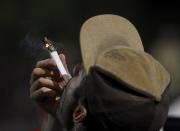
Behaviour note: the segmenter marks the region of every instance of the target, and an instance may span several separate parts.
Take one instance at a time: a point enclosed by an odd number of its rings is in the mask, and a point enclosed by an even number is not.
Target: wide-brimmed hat
[[[86,21],[83,25],[81,29],[80,36],[80,40],[81,52],[84,66],[87,74],[89,73],[90,68],[95,66],[100,68],[113,77],[118,81],[122,83],[131,89],[147,95],[154,98],[155,100],[160,101],[163,93],[168,86],[170,82],[170,75],[161,64],[150,55],[144,51],[141,39],[135,27],[126,19],[120,16],[108,14],[106,15],[99,15],[91,18]]]
[[[85,73],[84,72],[84,68],[79,75],[71,79],[64,91],[60,100],[59,110],[57,110],[57,117],[63,124],[66,129],[71,129],[74,125],[72,118],[73,112],[77,105],[82,104],[87,108],[87,118],[83,122],[85,126],[89,130],[112,131],[156,131],[160,129],[164,123],[166,119],[168,111],[168,86],[170,82],[170,75],[161,64],[150,55],[144,51],[140,36],[134,26],[125,18],[115,15],[111,15],[101,15],[90,18],[82,26],[80,34],[80,41],[81,51]]]

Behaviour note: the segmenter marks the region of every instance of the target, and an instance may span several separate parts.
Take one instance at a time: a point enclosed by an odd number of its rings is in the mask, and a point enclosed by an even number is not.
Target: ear
[[[73,113],[73,119],[74,123],[79,123],[83,121],[86,117],[87,116],[87,112],[86,108],[82,105],[80,105],[77,107],[76,108]]]

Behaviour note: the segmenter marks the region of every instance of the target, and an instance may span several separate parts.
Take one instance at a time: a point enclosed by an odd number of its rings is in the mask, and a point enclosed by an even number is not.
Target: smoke
[[[40,60],[44,59],[49,58],[49,54],[47,50],[43,48],[43,41],[42,41],[45,36],[45,35],[40,34],[32,32],[30,32],[26,34],[24,38],[20,43],[20,48],[23,52],[23,54],[29,57],[34,60]],[[64,49],[64,46],[58,42],[54,41],[56,40],[50,37],[46,36],[47,37],[52,41],[55,47],[58,52],[59,53],[63,53]]]

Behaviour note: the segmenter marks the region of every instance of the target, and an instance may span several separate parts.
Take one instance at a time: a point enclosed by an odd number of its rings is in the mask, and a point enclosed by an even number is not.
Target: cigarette
[[[66,70],[63,64],[62,65],[62,61],[61,61],[57,52],[54,46],[53,47],[53,42],[51,42],[51,41],[46,38],[48,37],[44,37],[44,46],[49,52],[51,57],[54,61],[56,63],[57,67],[63,78],[66,83],[68,83],[68,82],[71,78],[71,76]]]

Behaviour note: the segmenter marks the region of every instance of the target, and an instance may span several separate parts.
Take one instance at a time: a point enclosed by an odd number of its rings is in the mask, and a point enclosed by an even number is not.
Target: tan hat
[[[163,93],[168,86],[170,82],[170,76],[169,74],[160,63],[147,53],[145,53],[140,37],[135,27],[126,19],[122,17],[116,15],[112,15],[108,14],[109,15],[101,15],[93,17],[86,21],[81,28],[80,37],[81,52],[86,73],[88,73],[91,67],[96,66],[104,70],[108,73],[114,76],[117,80],[126,85],[130,88],[136,91],[144,93],[156,99],[154,100],[160,101]]]

